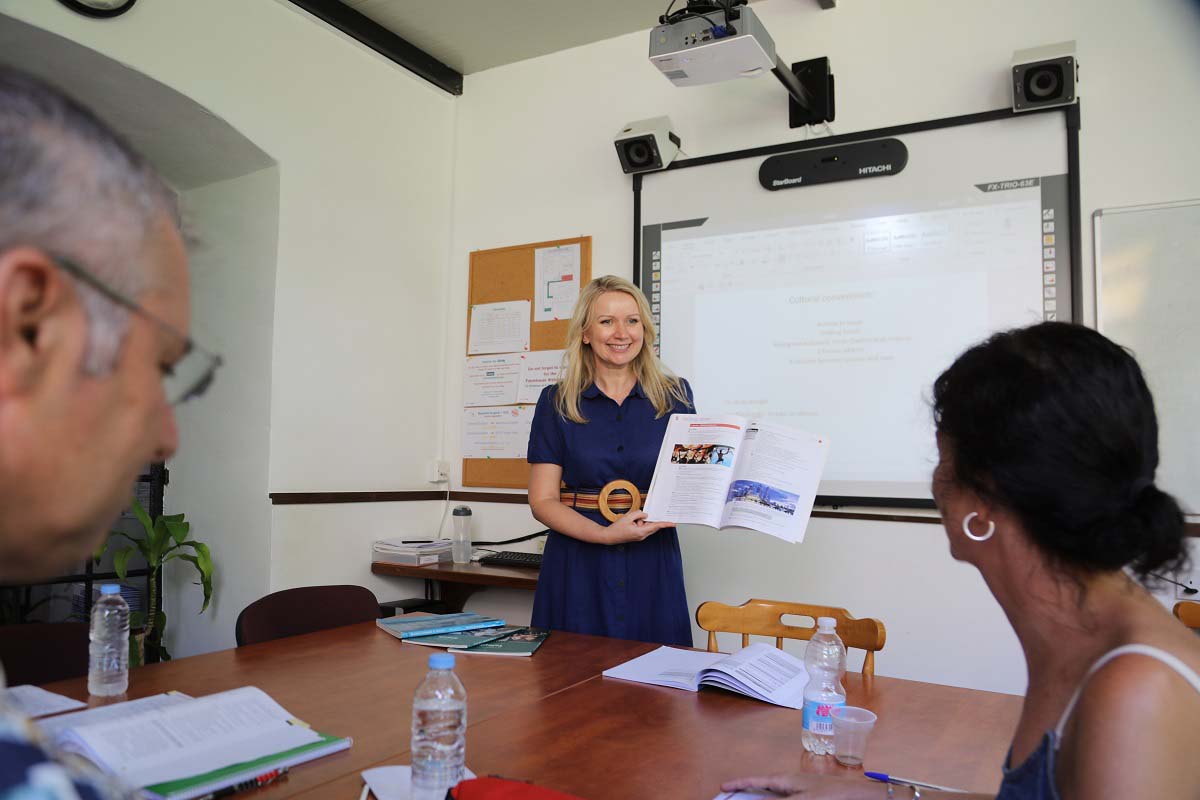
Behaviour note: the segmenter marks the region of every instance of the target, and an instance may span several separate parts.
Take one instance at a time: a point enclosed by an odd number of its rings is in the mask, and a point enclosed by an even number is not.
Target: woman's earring
[[[972,520],[978,516],[978,512],[971,512],[965,516],[962,522],[963,533],[969,538],[978,542],[982,542],[991,538],[995,532],[995,521],[989,521],[987,531],[982,535],[974,535],[970,529],[970,524]]]

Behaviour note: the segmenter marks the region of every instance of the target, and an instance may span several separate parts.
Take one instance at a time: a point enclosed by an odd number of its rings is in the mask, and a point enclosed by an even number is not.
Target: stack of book
[[[503,620],[468,612],[458,614],[385,618],[377,620],[377,626],[391,635],[413,644],[442,647],[458,652],[513,656],[531,656],[549,635],[548,630],[519,626],[506,626]]]
[[[425,566],[451,560],[451,542],[447,539],[417,544],[404,544],[402,539],[396,538],[374,541],[372,548],[372,561],[405,565]]]

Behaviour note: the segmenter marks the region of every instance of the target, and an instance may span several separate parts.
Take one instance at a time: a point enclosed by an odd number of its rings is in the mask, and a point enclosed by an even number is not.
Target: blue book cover
[[[397,638],[406,639],[470,630],[503,626],[504,620],[485,616],[470,612],[456,614],[425,616],[402,616],[377,620],[377,626]]]

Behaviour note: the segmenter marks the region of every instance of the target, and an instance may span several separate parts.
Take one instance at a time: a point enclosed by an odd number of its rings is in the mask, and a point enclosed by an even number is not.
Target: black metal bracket
[[[351,7],[336,0],[289,0],[294,4],[450,94],[459,95],[463,94],[463,75],[391,31]]]
[[[828,57],[823,57],[792,63],[788,71],[777,58],[777,65],[773,72],[789,91],[789,127],[793,128],[833,121],[835,117],[834,80]]]

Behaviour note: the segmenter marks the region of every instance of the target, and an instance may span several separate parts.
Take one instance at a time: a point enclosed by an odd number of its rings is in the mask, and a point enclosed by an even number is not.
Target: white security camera
[[[1069,41],[1056,44],[1014,52],[1012,64],[1012,98],[1014,111],[1026,111],[1040,108],[1069,105],[1077,102],[1078,68],[1075,41]]]
[[[623,171],[627,174],[647,172],[663,169],[671,163],[679,152],[681,141],[679,137],[672,132],[669,117],[662,116],[629,123],[623,127],[613,139]]]

